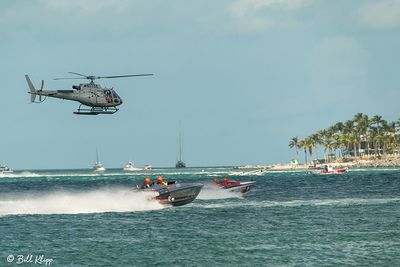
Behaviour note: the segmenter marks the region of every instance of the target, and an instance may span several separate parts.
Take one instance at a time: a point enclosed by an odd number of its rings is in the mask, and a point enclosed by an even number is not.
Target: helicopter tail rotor
[[[40,88],[39,92],[42,92],[44,85],[44,80],[42,80],[41,83],[41,90]],[[42,102],[42,94],[39,94],[39,102]]]
[[[41,81],[41,86],[40,90],[36,90],[33,84],[28,75],[25,75],[25,77],[27,81],[30,91],[29,93],[31,94],[31,102],[35,102],[36,96],[39,95],[39,103],[44,101],[44,100],[42,101],[42,93],[44,86],[44,80]]]
[[[30,89],[31,98],[31,102],[35,102],[36,97],[37,93],[37,92],[30,79],[28,75],[25,75],[26,80]],[[42,84],[42,90],[43,88],[43,82]]]

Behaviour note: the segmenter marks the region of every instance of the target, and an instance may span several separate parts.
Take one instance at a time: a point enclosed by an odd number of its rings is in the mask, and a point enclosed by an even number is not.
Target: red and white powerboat
[[[308,173],[313,174],[326,175],[339,174],[343,174],[347,172],[348,172],[348,170],[347,168],[339,169],[335,169],[331,166],[326,164],[322,170],[315,171],[311,171]]]
[[[223,179],[220,183],[217,178],[213,178],[213,183],[220,187],[222,189],[229,191],[235,192],[239,192],[243,194],[248,192],[252,189],[250,188],[255,185],[256,181],[239,182],[237,181],[228,181],[228,179],[227,178],[223,178]]]

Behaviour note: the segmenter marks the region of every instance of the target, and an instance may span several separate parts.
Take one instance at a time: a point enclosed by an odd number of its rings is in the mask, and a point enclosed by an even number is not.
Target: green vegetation
[[[376,115],[370,118],[366,114],[358,113],[352,119],[345,122],[338,122],[332,126],[326,129],[317,131],[301,140],[297,136],[290,138],[289,147],[296,149],[297,155],[299,149],[303,149],[306,163],[312,160],[315,151],[315,158],[318,159],[318,151],[320,147],[324,150],[324,161],[329,162],[336,160],[344,162],[363,158],[367,159],[379,158],[389,156],[398,156],[400,149],[400,118],[395,122],[389,122],[383,119],[382,116]]]

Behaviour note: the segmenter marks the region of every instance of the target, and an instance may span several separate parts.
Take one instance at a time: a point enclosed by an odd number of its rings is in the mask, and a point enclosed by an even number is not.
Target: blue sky
[[[296,154],[287,147],[291,136],[303,137],[340,121],[350,119],[355,113],[378,114],[391,121],[399,118],[400,1],[385,0],[377,1],[257,0],[208,1],[82,0],[58,1],[45,0],[19,1],[5,0],[0,2],[0,32],[1,39],[0,60],[2,102],[0,106],[1,131],[0,146],[0,161],[15,169],[60,168],[89,168],[94,164],[96,146],[105,167],[118,167],[130,159],[137,165],[174,166],[177,155],[178,126],[181,119],[184,132],[184,158],[188,166],[203,166],[257,164],[288,162]],[[115,88],[124,101],[119,112],[111,116],[78,116],[71,113],[80,105],[75,102],[50,99],[41,104],[30,104],[24,74],[29,74],[37,87],[43,78],[47,89],[70,89],[74,80],[53,81],[53,77],[68,76],[67,71],[104,76],[137,73],[155,73],[153,77],[100,80],[100,84]]]

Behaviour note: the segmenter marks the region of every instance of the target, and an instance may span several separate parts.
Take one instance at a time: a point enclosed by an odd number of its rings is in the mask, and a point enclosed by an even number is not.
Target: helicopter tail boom
[[[30,79],[28,75],[25,75],[25,77],[27,81],[28,85],[30,89],[30,92],[29,92],[31,95],[31,102],[34,102],[37,94],[35,93],[37,92]]]

